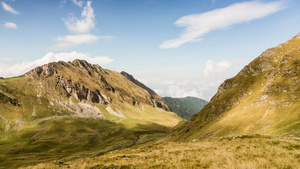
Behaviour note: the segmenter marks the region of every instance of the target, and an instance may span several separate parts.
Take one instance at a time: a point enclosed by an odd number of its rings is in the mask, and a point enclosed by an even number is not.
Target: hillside
[[[142,88],[148,92],[151,97],[152,100],[156,100],[156,103],[155,103],[157,107],[163,108],[168,111],[170,111],[169,107],[168,106],[163,99],[159,96],[151,89],[146,86],[142,83],[140,82],[131,75],[126,72],[122,71],[121,74],[127,78],[129,80],[138,86]]]
[[[134,169],[139,168],[146,169],[150,168],[165,169],[182,168],[189,169],[193,168],[202,169],[213,169],[236,168],[250,169],[257,168],[261,169],[264,168],[300,168],[299,160],[300,156],[299,152],[300,144],[299,140],[293,139],[281,139],[256,135],[254,136],[249,136],[218,138],[188,142],[174,142],[136,146],[131,148],[110,152],[98,157],[65,162],[59,161],[55,161],[48,163],[39,164],[35,166],[28,167],[28,169],[50,169],[63,167],[67,167],[79,169],[91,168],[104,169]]]
[[[254,134],[259,134],[286,137],[300,137],[300,33],[298,35],[286,42],[264,52],[243,69],[234,77],[225,81],[218,89],[218,91],[208,104],[198,113],[193,116],[190,121],[177,125],[168,135],[164,140],[188,140],[211,137],[230,136]]]
[[[75,60],[72,62],[55,62],[40,66],[19,77],[0,79],[0,167],[6,168],[9,167],[14,168],[52,160],[70,160],[78,158],[84,158],[102,154],[115,149],[120,149],[143,143],[155,141],[163,136],[169,129],[177,124],[182,119],[175,114],[171,112],[163,100],[155,93],[150,93],[129,80],[120,73],[102,68],[98,65],[93,65],[81,60]]]
[[[162,99],[164,100],[170,109],[170,111],[174,112],[182,118],[189,120],[192,116],[193,115],[199,112],[208,102],[202,99],[194,97],[177,98],[167,97],[163,97]]]

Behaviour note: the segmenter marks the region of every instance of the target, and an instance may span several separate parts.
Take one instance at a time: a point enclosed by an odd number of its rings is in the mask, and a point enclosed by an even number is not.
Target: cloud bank
[[[9,29],[17,29],[17,25],[14,23],[10,22],[6,22],[5,24],[4,22],[4,26],[3,24],[4,28]]]
[[[83,53],[74,52],[68,53],[54,53],[50,52],[40,59],[33,61],[24,61],[24,62],[13,65],[8,68],[0,67],[0,76],[7,77],[17,76],[21,75],[34,68],[48,63],[51,62],[63,61],[67,62],[68,61],[72,61],[76,59],[81,59],[93,64],[104,65],[111,63],[113,60],[106,56],[98,56],[92,57],[87,54]]]
[[[232,67],[233,64],[231,62],[227,61],[221,61],[216,63],[211,60],[208,60],[206,63],[204,70],[204,75],[206,78],[210,78],[215,77],[215,74],[222,74],[220,73],[225,72],[231,67]]]
[[[1,5],[3,9],[4,10],[11,13],[16,15],[17,14],[21,14],[19,12],[14,9],[9,5],[2,1],[1,4]]]
[[[227,79],[237,74],[237,70],[232,69],[233,67],[238,65],[240,63],[236,61],[229,61],[225,60],[217,62],[212,60],[208,60],[204,66],[191,68],[191,71],[185,68],[175,69],[165,69],[149,71],[133,72],[134,77],[143,83],[151,88],[161,96],[180,97],[192,96],[201,98],[206,100],[210,100],[212,96],[216,93],[219,85]],[[171,76],[175,74],[177,76]]]
[[[253,20],[262,18],[269,15],[284,9],[286,6],[283,0],[272,2],[253,1],[249,2],[236,3],[224,8],[217,9],[207,12],[203,13],[184,16],[178,19],[175,23],[175,25],[181,27],[185,27],[185,28],[182,34],[180,34],[179,38],[174,39],[163,42],[160,46],[161,49],[172,48],[176,48],[186,43],[191,42],[202,41],[202,36],[212,31],[226,28],[236,24],[248,22]]]

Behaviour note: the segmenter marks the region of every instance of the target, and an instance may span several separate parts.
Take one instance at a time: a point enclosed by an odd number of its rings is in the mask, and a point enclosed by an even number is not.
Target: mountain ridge
[[[169,107],[172,112],[174,112],[184,119],[189,120],[194,114],[199,112],[208,102],[202,99],[196,97],[186,96],[188,97],[180,98],[164,97],[162,98],[166,103]]]
[[[124,71],[122,71],[121,74],[123,75],[129,80],[139,86],[146,90],[149,94],[150,94],[151,98],[156,100],[155,102],[156,106],[164,109],[168,111],[170,111],[169,107],[168,106],[164,101],[162,98],[158,97],[156,96],[158,96],[155,91],[154,91],[146,86],[142,83],[137,80],[131,75]]]

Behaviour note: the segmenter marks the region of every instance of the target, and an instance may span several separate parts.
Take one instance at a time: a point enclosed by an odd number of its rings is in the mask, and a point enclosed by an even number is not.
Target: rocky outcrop
[[[92,91],[84,86],[70,80],[65,79],[64,77],[58,76],[57,78],[56,76],[57,86],[61,86],[66,92],[68,96],[72,96],[81,101],[82,100],[88,100],[94,103],[99,103],[103,105],[105,105],[111,102],[111,99],[103,94],[98,90]]]
[[[19,106],[21,105],[17,99],[13,98],[0,90],[0,103],[4,103],[12,106]]]
[[[90,75],[96,74],[99,75],[102,73],[100,72],[108,73],[98,65],[94,64],[91,64],[84,60],[81,60],[77,59],[73,61],[72,60],[71,64],[77,67],[80,67],[82,70]]]
[[[50,64],[52,63],[48,64],[34,68],[34,69],[26,73],[25,76],[30,76],[34,79],[40,79],[41,76],[51,76],[57,74],[57,71],[51,67],[53,66]]]

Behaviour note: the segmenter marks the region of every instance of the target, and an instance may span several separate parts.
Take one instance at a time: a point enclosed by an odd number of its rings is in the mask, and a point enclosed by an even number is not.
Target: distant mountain
[[[162,99],[154,92],[148,92],[152,89],[145,90],[146,86],[141,87],[125,76],[117,72],[101,68],[99,65],[93,65],[83,60],[75,60],[72,62],[55,62],[40,66],[19,77],[0,79],[0,167],[8,168],[8,166],[14,168],[21,166],[53,160],[68,160],[93,156],[101,154],[111,150],[124,148],[147,142],[152,142],[162,137],[169,129],[177,124],[182,119],[174,113],[170,112],[168,107]],[[19,158],[23,160],[15,160]]]
[[[195,114],[199,112],[208,102],[202,99],[194,97],[177,98],[167,97],[163,97],[162,99],[164,100],[169,107],[172,112],[174,112],[181,117],[188,120]]]
[[[165,139],[168,140],[187,140],[211,137],[257,134],[286,137],[300,137],[300,45],[300,33],[290,40],[276,47],[267,50],[249,64],[234,77],[225,81],[218,89],[218,91],[208,104],[198,113],[193,116],[190,121],[181,123],[174,128]]]

